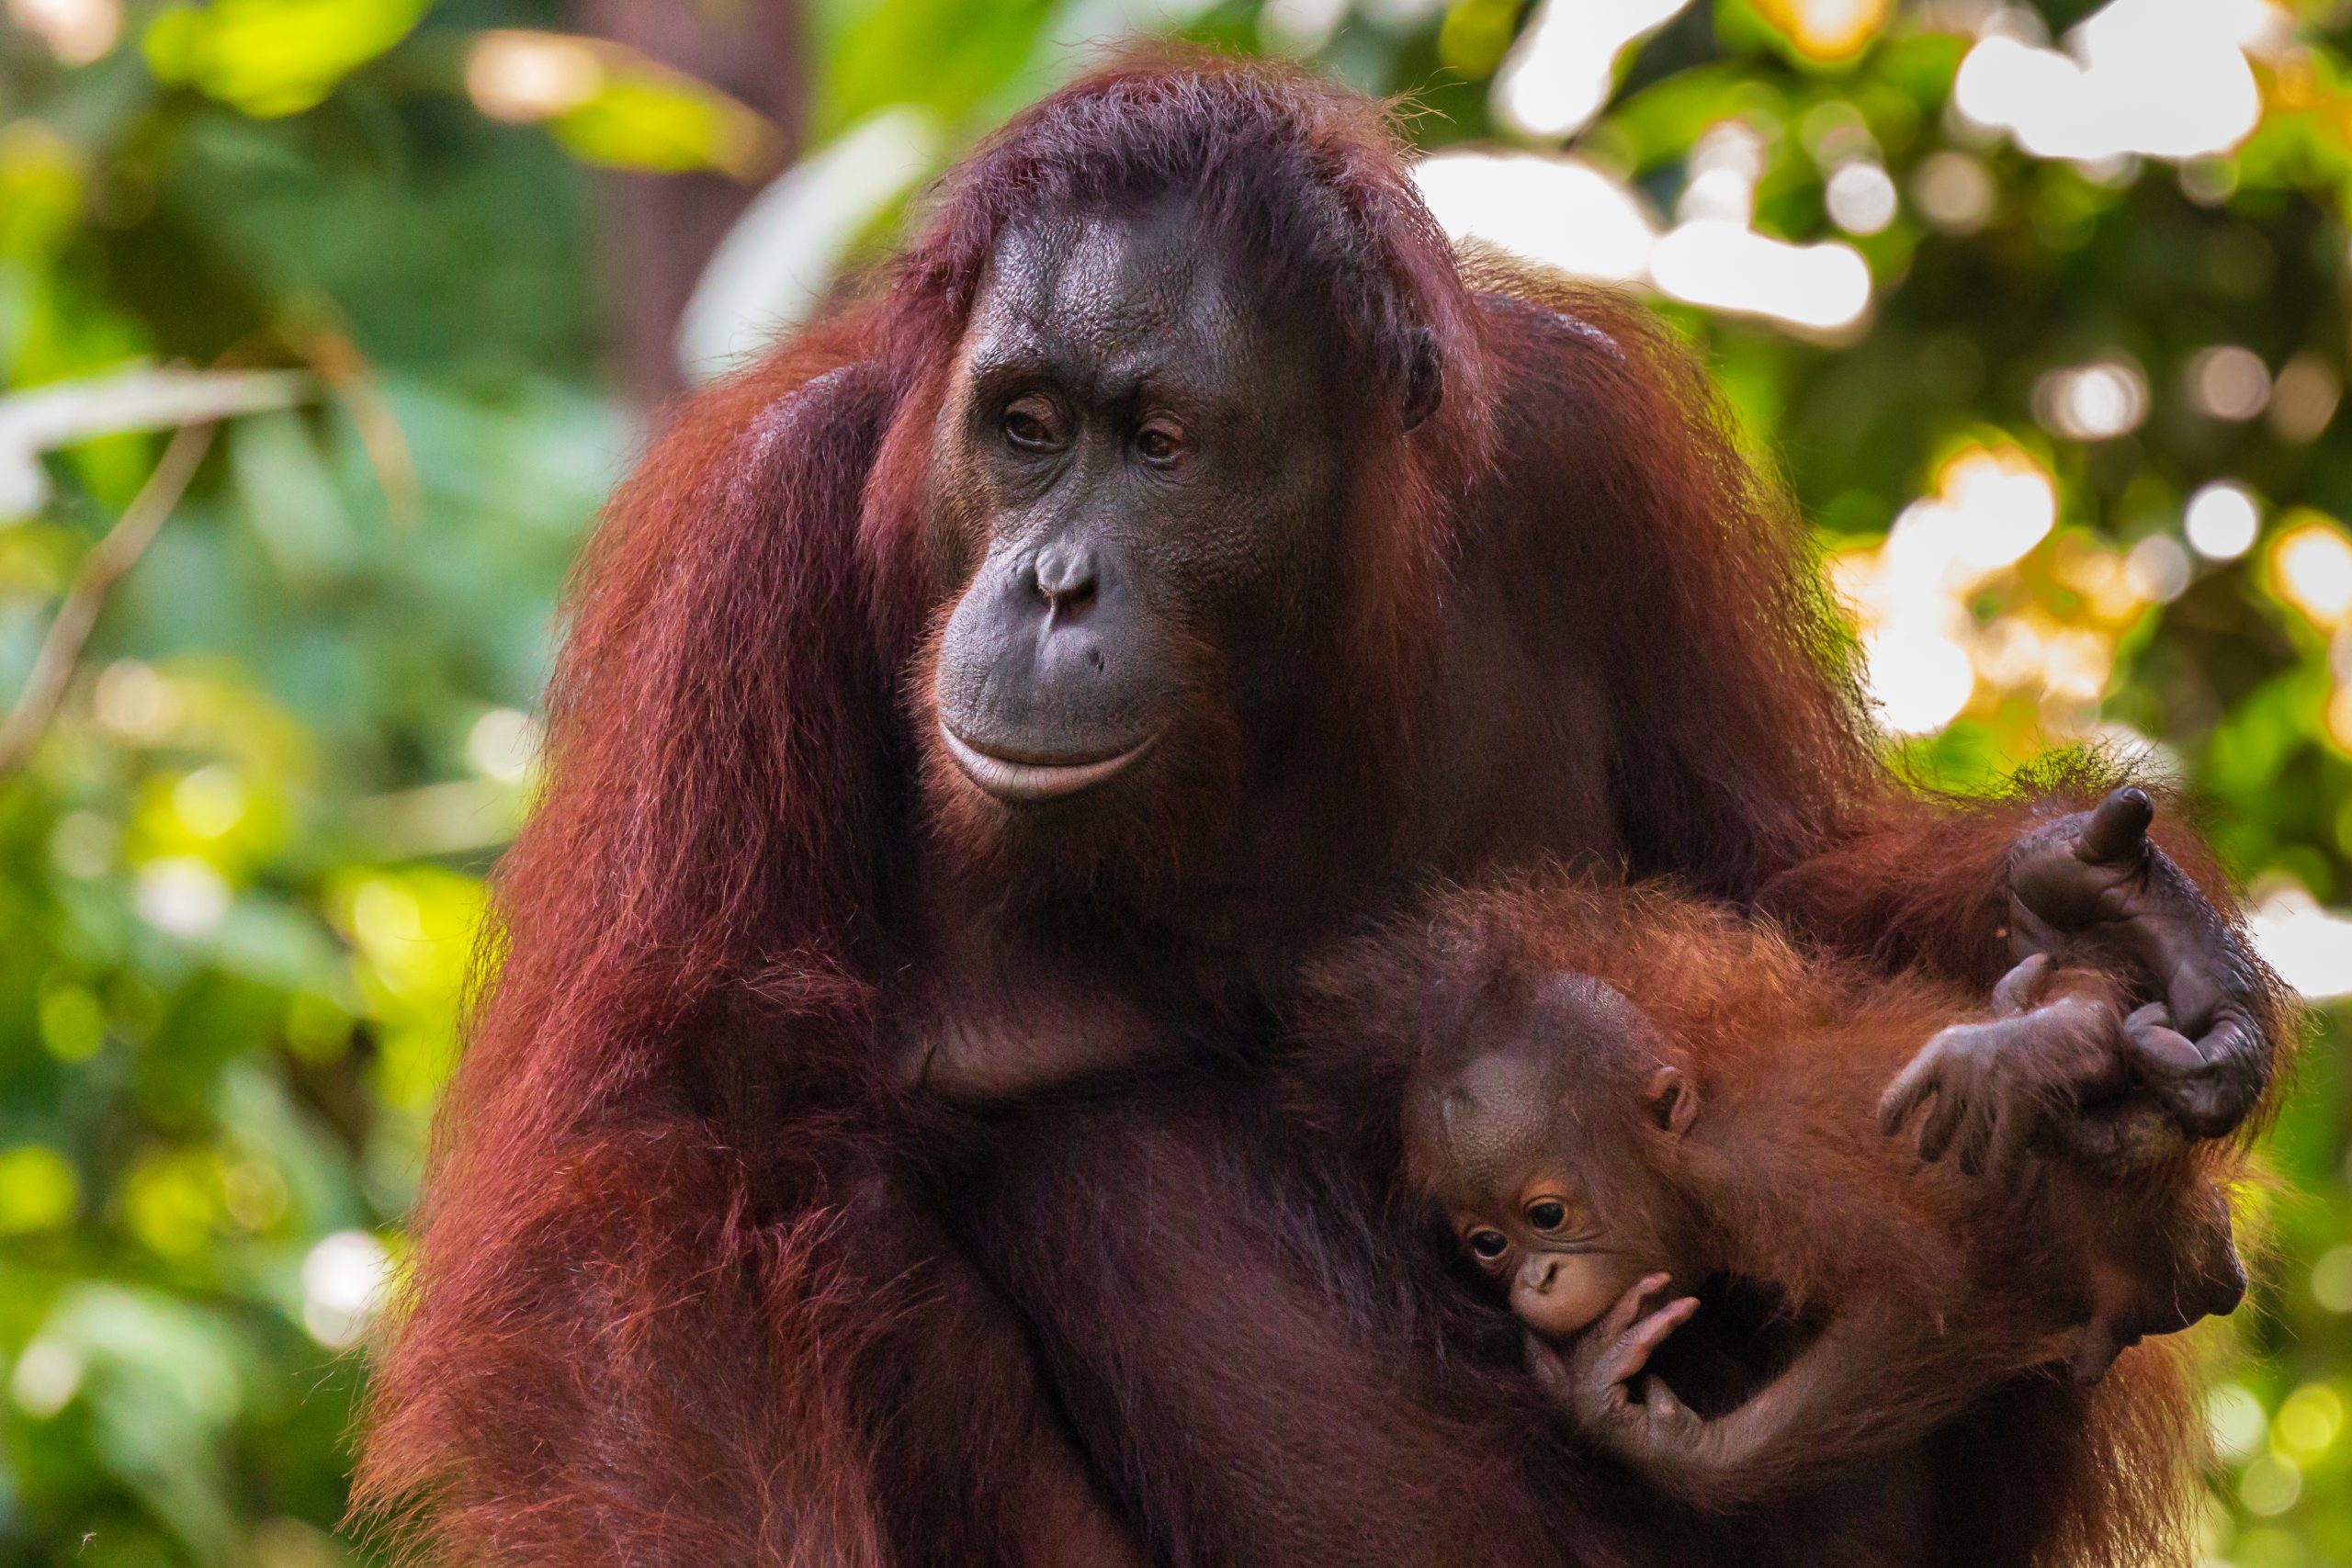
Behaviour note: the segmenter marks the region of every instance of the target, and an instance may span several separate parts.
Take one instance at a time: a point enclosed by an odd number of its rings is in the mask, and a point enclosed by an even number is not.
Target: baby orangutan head
[[[1442,1209],[1468,1256],[1507,1290],[1512,1311],[1528,1327],[1551,1339],[1570,1335],[1592,1324],[1644,1276],[1675,1263],[1674,1218],[1668,1178],[1699,1103],[1670,1043],[1623,995],[1587,976],[1556,974],[1517,994],[1491,996],[1474,1008],[1462,1043],[1428,1058],[1407,1089],[1404,1128],[1407,1179]]]

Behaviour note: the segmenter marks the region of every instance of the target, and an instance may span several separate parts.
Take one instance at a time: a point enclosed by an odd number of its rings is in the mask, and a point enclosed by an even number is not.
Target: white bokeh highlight
[[[345,1230],[330,1234],[311,1247],[300,1268],[303,1325],[320,1344],[340,1350],[357,1342],[382,1304],[390,1286],[392,1268],[389,1253],[379,1239],[364,1230]]]
[[[2007,132],[2030,153],[2097,165],[2137,155],[2178,160],[2227,152],[2252,132],[2261,117],[2260,93],[2245,51],[2275,36],[2280,13],[2263,0],[2113,0],[2069,32],[2063,50],[2041,47],[2010,30],[1996,29],[1973,44],[1954,79],[1952,104],[1960,116],[1984,129]]]

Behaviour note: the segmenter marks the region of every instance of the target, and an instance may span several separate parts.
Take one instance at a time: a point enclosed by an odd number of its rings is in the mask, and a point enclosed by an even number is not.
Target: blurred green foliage
[[[808,13],[808,124],[784,128],[620,48],[562,38],[560,8],[526,0],[7,0],[0,49],[0,461],[8,463],[10,400],[150,363],[293,365],[313,377],[304,406],[231,421],[187,496],[111,600],[28,768],[0,784],[0,1560],[40,1563],[326,1565],[368,1555],[335,1534],[370,1293],[397,1259],[432,1103],[449,1065],[485,869],[526,802],[532,725],[563,572],[637,436],[610,385],[597,280],[599,165],[752,174],[795,131],[816,149],[887,107],[921,107],[954,152],[1073,68],[1076,40],[1163,25],[1230,47],[1303,50],[1369,90],[1415,92],[1427,145],[1510,143],[1494,82],[1532,17],[1521,0],[1168,5],[829,0]],[[1952,112],[1952,80],[1990,6],[1726,0],[1690,7],[1620,58],[1613,96],[1570,150],[1664,213],[1734,125],[1758,232],[1859,249],[1874,287],[1866,321],[1824,336],[1668,303],[1711,356],[1752,437],[1782,462],[1869,624],[1900,624],[1898,516],[1996,469],[2046,486],[2054,525],[2017,558],[1937,581],[1973,674],[1905,747],[1924,773],[1965,785],[2063,739],[2145,742],[2212,803],[2214,830],[2264,897],[2352,902],[2352,613],[2324,592],[2352,497],[2352,444],[2342,438],[2352,123],[2342,6],[2307,3],[2256,60],[2263,123],[2233,153],[2188,162],[2042,160]],[[2212,1553],[2250,1568],[2352,1562],[2352,1192],[2340,1019],[2328,1019],[2269,1145],[2281,1182],[2249,1203],[2278,1245],[2257,1304],[2219,1332]],[[53,445],[0,533],[0,692],[17,692],[74,571],[156,465],[164,434],[130,429]],[[2213,479],[2244,485],[2265,533],[2243,556],[2182,548],[2183,508]],[[2141,408],[2120,434],[2070,434],[2057,372],[2109,364]],[[1890,217],[1840,237],[1829,185],[1859,159],[1900,194]],[[2215,413],[2214,347],[2251,350],[2269,404]],[[1989,27],[2061,33],[2094,7],[2047,0]]]

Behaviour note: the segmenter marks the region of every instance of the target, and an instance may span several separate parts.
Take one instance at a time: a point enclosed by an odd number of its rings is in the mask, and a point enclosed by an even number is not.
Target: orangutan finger
[[[2208,1057],[2194,1042],[2168,1025],[2160,1013],[2158,1019],[2143,1019],[2148,1009],[2143,1009],[2127,1022],[2127,1038],[2142,1066],[2153,1077],[2162,1079],[2178,1078],[2204,1071],[2211,1065]]]
[[[1879,1127],[1883,1135],[1894,1135],[1928,1097],[1937,1093],[1942,1054],[1937,1047],[1945,1036],[1940,1033],[1925,1046],[1894,1078],[1882,1096],[1878,1110]]]
[[[2037,1117],[2013,1100],[2003,1103],[1996,1118],[1986,1161],[1986,1177],[1997,1189],[2007,1192],[2015,1188],[2028,1153]]]
[[[2018,1016],[2031,1010],[2046,989],[2054,969],[2054,963],[2046,953],[2034,953],[2012,967],[1995,987],[1992,997],[1992,1010],[1996,1016]]]
[[[1670,1276],[1663,1271],[1644,1277],[1622,1294],[1598,1326],[1598,1337],[1604,1340],[1612,1341],[1626,1335],[1642,1314],[1644,1305],[1648,1297],[1669,1282]]]
[[[1554,1346],[1530,1328],[1523,1331],[1522,1337],[1524,1358],[1530,1372],[1541,1389],[1555,1398],[1572,1388],[1574,1380],[1567,1359]]]
[[[1971,1097],[1942,1089],[1920,1124],[1918,1135],[1918,1148],[1921,1158],[1930,1164],[1939,1160],[1951,1144],[1970,1109]]]
[[[1962,1119],[1955,1139],[1957,1160],[1962,1172],[1973,1179],[1983,1177],[1994,1133],[1999,1096],[1975,1096]]]
[[[2127,785],[2110,792],[2085,818],[2075,850],[2078,859],[2090,863],[2114,864],[2133,862],[2144,852],[2147,831],[2154,814],[2154,801],[2144,789]]]
[[[1616,1341],[1609,1359],[1609,1382],[1625,1382],[1645,1367],[1653,1351],[1698,1310],[1698,1298],[1686,1295],[1650,1314]]]
[[[1641,1404],[1653,1419],[1695,1421],[1688,1408],[1663,1379],[1653,1376],[1645,1380],[1641,1392]]]
[[[2149,1050],[2143,1060],[2154,1062],[2158,1050],[2168,1064],[2192,1057],[2199,1066],[2177,1069],[2159,1085],[2162,1095],[2178,1128],[2192,1139],[2222,1137],[2236,1129],[2255,1109],[2265,1080],[2266,1042],[2259,1026],[2241,1015],[2230,1015],[2192,1044],[2169,1031],[2149,1031],[2144,1038]]]

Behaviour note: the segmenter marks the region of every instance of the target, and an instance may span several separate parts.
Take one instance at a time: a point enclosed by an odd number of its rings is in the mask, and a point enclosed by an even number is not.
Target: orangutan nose
[[[1557,1274],[1560,1263],[1556,1255],[1538,1252],[1529,1255],[1522,1264],[1520,1273],[1519,1286],[1523,1291],[1539,1295],[1548,1292]]]
[[[1083,543],[1059,542],[1042,547],[1032,565],[1032,573],[1036,589],[1057,619],[1081,613],[1096,597],[1099,577],[1094,551]]]

